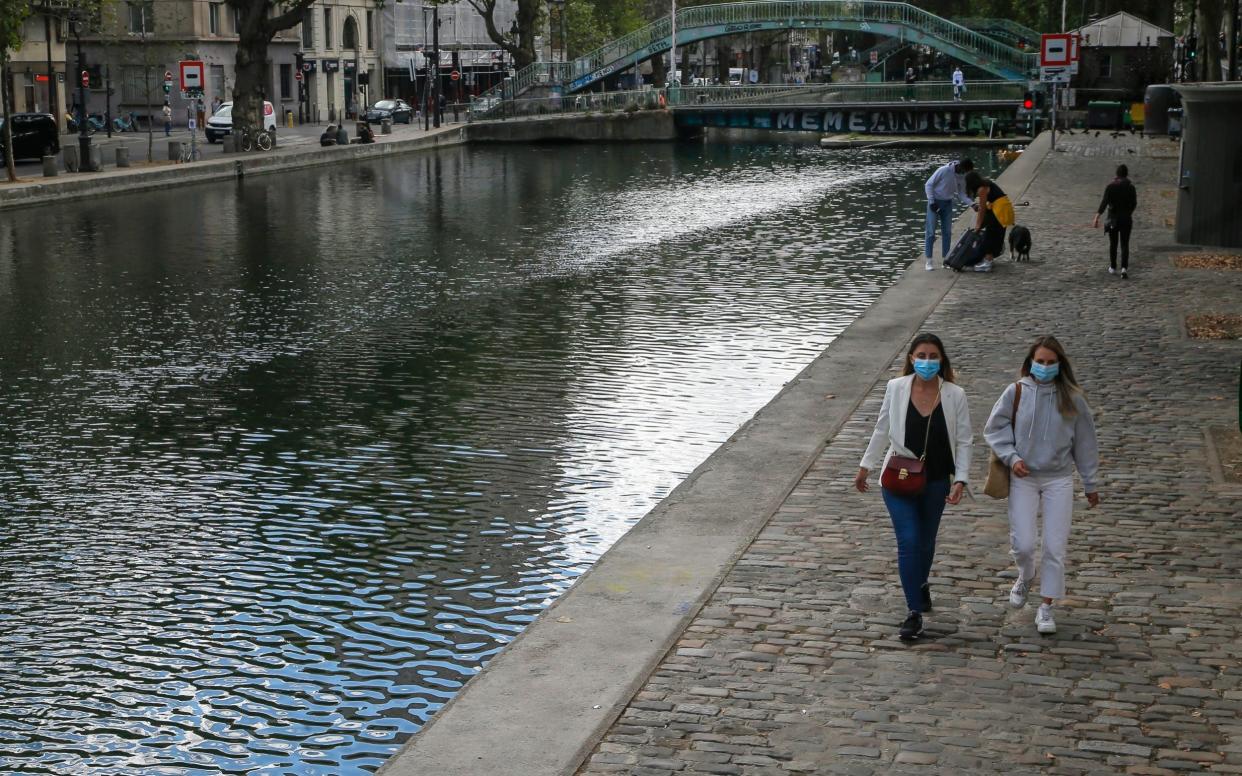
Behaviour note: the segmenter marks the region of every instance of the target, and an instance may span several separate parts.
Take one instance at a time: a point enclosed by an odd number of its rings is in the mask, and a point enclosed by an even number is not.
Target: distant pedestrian
[[[1128,167],[1123,163],[1116,168],[1114,180],[1107,186],[1093,221],[1093,228],[1099,228],[1101,214],[1105,214],[1104,228],[1109,238],[1109,274],[1114,274],[1117,269],[1117,256],[1119,242],[1121,249],[1121,264],[1120,273],[1122,280],[1128,277],[1129,241],[1133,225],[1132,215],[1137,205],[1137,194],[1135,188],[1128,178]]]
[[[909,348],[901,376],[888,381],[879,415],[853,484],[860,493],[868,491],[868,473],[883,462],[881,479],[882,497],[893,524],[896,537],[899,576],[908,612],[898,635],[904,642],[918,639],[923,631],[922,614],[933,609],[928,582],[941,518],[946,504],[957,505],[961,500],[970,469],[972,434],[966,394],[954,381],[954,373],[942,341],[932,333],[916,335]],[[911,470],[916,463],[922,472],[922,487],[910,487]]]
[[[969,197],[976,200],[971,206],[976,212],[974,229],[982,235],[982,259],[972,267],[974,272],[990,272],[993,268],[993,259],[1003,253],[1006,228],[1014,224],[1014,213],[1012,204],[1006,194],[994,181],[984,178],[975,171],[970,171],[965,178],[966,193]]]
[[[955,69],[952,75],[953,95],[954,101],[961,101],[966,90],[964,75],[959,65]]]
[[[1022,608],[1036,574],[1037,513],[1042,513],[1043,523],[1039,579],[1043,602],[1035,617],[1036,630],[1043,635],[1056,632],[1053,603],[1065,595],[1065,568],[1072,517],[1075,468],[1081,477],[1090,509],[1099,504],[1097,439],[1092,413],[1062,345],[1052,336],[1039,337],[1030,348],[1021,367],[1019,380],[1005,389],[992,410],[984,429],[985,440],[997,457],[1011,469],[1008,503],[1011,551],[1018,568],[1018,578],[1010,592],[1010,605]]]
[[[323,147],[333,146],[337,144],[337,130],[334,124],[329,124],[320,137],[320,145]]]
[[[212,106],[212,115],[215,115],[219,111],[222,104],[222,100],[218,95],[213,99]]]
[[[917,80],[917,75],[913,66],[908,66],[906,70],[905,76],[906,92],[905,99],[911,101],[915,101],[915,84]]]
[[[939,225],[942,239],[942,259],[947,259],[951,249],[951,237],[952,209],[954,198],[968,206],[972,204],[972,200],[967,196],[965,186],[965,176],[975,168],[969,157],[940,166],[925,182],[925,192],[927,203],[925,218],[925,269],[929,271],[936,269],[932,259],[937,225]]]
[[[172,130],[172,119],[173,113],[170,104],[165,100],[162,110],[165,132],[166,136],[171,136]]]
[[[195,102],[196,122],[196,126],[204,129],[206,120],[206,106],[203,98],[199,97]]]

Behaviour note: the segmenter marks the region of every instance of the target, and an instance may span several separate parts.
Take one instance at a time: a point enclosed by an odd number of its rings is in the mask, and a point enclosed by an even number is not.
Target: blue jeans
[[[951,236],[952,206],[952,200],[946,199],[936,199],[935,203],[941,209],[938,214],[933,212],[929,203],[926,209],[925,230],[925,258],[932,259],[936,227],[938,222],[942,237],[942,258],[947,258],[951,248],[950,242]]]
[[[927,583],[935,552],[936,539],[941,518],[946,505],[945,501],[950,489],[950,482],[946,479],[928,483],[922,494],[914,497],[900,497],[882,488],[882,497],[891,517],[896,537],[899,575],[909,611],[922,611],[922,586]]]

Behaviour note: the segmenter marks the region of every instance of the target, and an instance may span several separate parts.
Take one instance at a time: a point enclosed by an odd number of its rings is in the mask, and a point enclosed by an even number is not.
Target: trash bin
[[[1177,197],[1175,236],[1177,243],[1242,248],[1242,219],[1237,218],[1237,204],[1242,197],[1242,145],[1236,142],[1238,128],[1242,123],[1242,84],[1236,83],[1182,85],[1177,87],[1182,96],[1185,121],[1183,125]]]
[[[1169,109],[1180,104],[1180,99],[1172,86],[1165,84],[1153,84],[1146,88],[1144,96],[1144,134],[1151,135],[1163,135],[1169,133]]]
[[[1087,107],[1087,125],[1089,129],[1120,129],[1122,125],[1122,103],[1118,101],[1090,101]]]
[[[1167,134],[1171,137],[1180,137],[1182,130],[1183,108],[1169,108],[1166,112],[1166,128]]]

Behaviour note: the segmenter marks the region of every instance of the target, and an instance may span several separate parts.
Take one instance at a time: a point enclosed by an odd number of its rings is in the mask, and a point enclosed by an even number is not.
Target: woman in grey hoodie
[[[1098,456],[1096,435],[1092,414],[1061,344],[1052,336],[1036,339],[1023,362],[1020,380],[1006,388],[992,410],[984,429],[985,441],[1011,471],[1009,506],[1011,552],[1018,567],[1019,576],[1010,593],[1010,603],[1016,607],[1024,606],[1029,587],[1036,574],[1035,557],[1038,512],[1043,514],[1043,537],[1040,570],[1040,590],[1043,600],[1034,620],[1040,634],[1056,633],[1052,602],[1065,595],[1064,570],[1072,513],[1074,468],[1080,472],[1090,509],[1099,503],[1097,484]]]

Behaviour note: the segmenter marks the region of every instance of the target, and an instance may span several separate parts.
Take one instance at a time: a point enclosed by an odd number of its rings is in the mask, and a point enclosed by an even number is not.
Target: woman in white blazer
[[[945,505],[959,503],[968,480],[972,438],[966,394],[954,381],[952,365],[941,341],[935,334],[922,333],[911,341],[901,377],[889,380],[875,428],[855,479],[855,487],[861,492],[867,492],[869,472],[882,464],[881,472],[893,455],[923,459],[928,482],[920,494],[902,497],[882,487],[883,499],[892,519],[896,537],[899,575],[909,613],[898,634],[903,641],[917,640],[923,632],[922,613],[932,609],[928,580],[934,557],[937,532]]]

